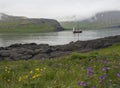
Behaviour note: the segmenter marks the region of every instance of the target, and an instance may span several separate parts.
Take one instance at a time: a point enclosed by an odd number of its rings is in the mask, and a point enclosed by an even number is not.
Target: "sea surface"
[[[116,28],[117,29],[103,29],[99,30],[101,29],[97,30],[85,30],[81,33],[77,34],[72,33],[72,31],[65,31],[57,32],[41,33],[24,33],[20,34],[18,33],[0,33],[0,47],[3,47],[8,46],[12,44],[19,43],[25,44],[26,43],[33,43],[42,44],[57,45],[61,45],[66,44],[72,41],[76,41],[81,40],[81,41],[90,40],[101,38],[111,36],[120,35],[120,29]]]

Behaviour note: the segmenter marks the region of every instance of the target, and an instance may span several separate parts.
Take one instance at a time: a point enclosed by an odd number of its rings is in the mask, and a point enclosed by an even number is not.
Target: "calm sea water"
[[[72,41],[83,40],[90,40],[94,39],[101,38],[105,37],[110,36],[120,35],[120,29],[104,29],[102,30],[86,30],[82,32],[84,33],[77,34],[73,34],[72,31],[66,31],[58,32],[42,33],[25,33],[21,34],[11,33],[0,33],[0,48],[1,46],[3,47],[8,46],[12,44],[19,43],[34,43],[41,44],[41,43],[43,44],[58,45],[66,44]]]

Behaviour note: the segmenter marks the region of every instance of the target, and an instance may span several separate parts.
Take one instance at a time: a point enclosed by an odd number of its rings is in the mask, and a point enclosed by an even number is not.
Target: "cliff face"
[[[37,19],[30,18],[19,16],[15,16],[7,15],[3,13],[0,13],[0,32],[4,31],[5,28],[6,32],[8,28],[9,29],[12,31],[14,28],[14,31],[13,32],[26,29],[28,30],[28,33],[31,29],[33,32],[44,32],[55,31],[59,31],[63,30],[63,29],[59,23],[59,22],[53,19],[36,18]]]

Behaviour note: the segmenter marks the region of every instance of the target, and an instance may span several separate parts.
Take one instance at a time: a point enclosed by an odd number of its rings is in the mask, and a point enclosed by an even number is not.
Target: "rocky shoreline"
[[[80,52],[82,53],[92,51],[98,49],[107,47],[120,42],[120,35],[116,36],[106,37],[105,38],[97,39],[93,40],[83,41],[70,42],[69,44],[61,45],[51,46],[47,44],[37,44],[33,43],[27,44],[14,44],[10,46],[6,47],[0,47],[0,60],[20,60],[37,59],[46,59],[59,57],[63,56],[68,55],[73,52]]]

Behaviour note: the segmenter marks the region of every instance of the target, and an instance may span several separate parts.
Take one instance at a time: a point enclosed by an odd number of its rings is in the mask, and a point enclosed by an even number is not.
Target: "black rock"
[[[19,60],[23,59],[21,60],[36,59],[46,59],[53,58],[62,57],[66,55],[68,55],[73,52],[80,52],[82,53],[91,51],[96,50],[98,49],[107,47],[120,42],[120,34],[119,36],[115,36],[107,37],[99,39],[84,41],[80,41],[72,42],[68,44],[62,45],[51,46],[47,44],[40,44],[38,45],[34,43],[26,44],[16,44],[6,47],[0,47],[0,60],[10,59],[11,60]]]

